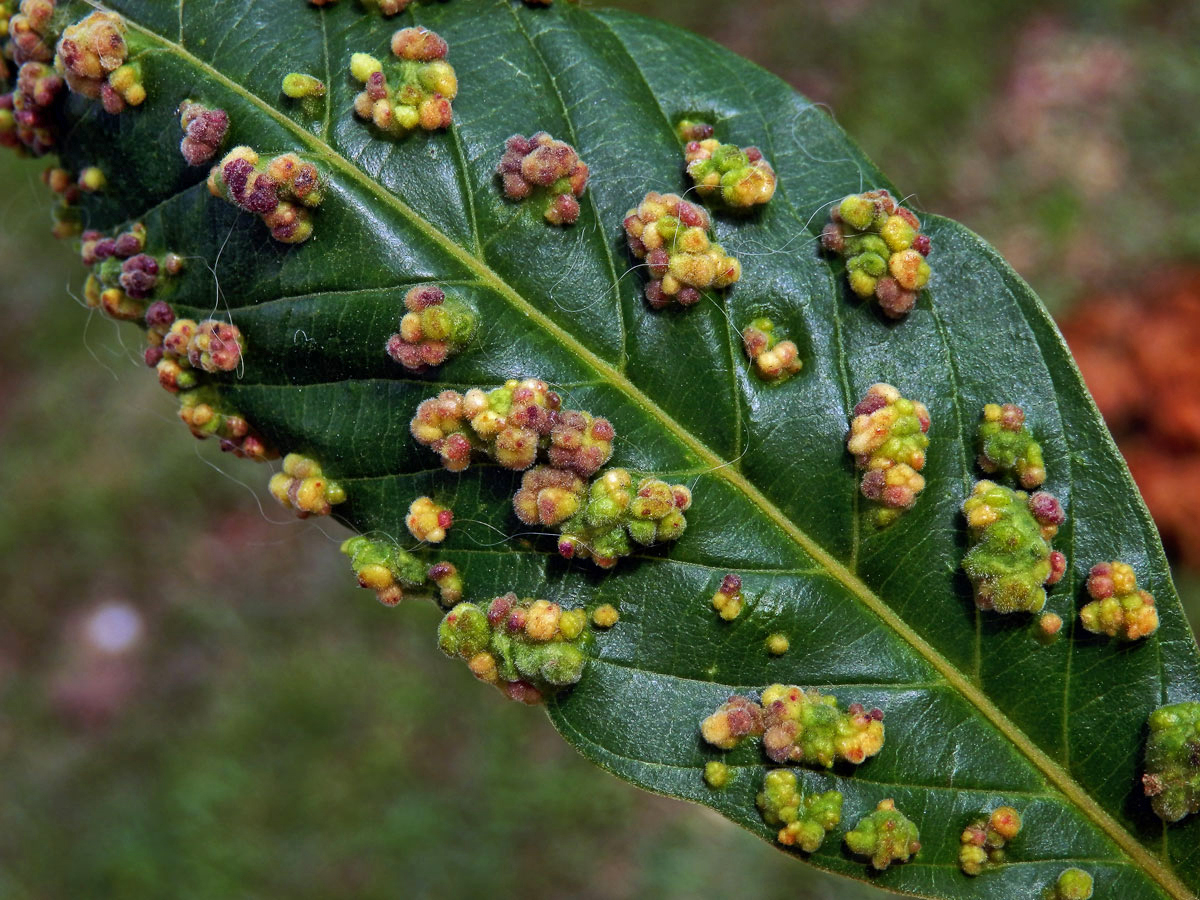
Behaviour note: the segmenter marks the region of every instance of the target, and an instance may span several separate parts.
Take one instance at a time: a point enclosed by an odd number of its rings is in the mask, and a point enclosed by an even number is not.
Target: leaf
[[[801,771],[804,786],[844,792],[846,828],[888,796],[921,827],[919,857],[874,875],[832,835],[809,862],[895,891],[930,897],[1035,896],[1069,864],[1096,875],[1096,897],[1192,897],[1200,887],[1200,816],[1166,829],[1141,797],[1138,781],[1147,714],[1160,704],[1200,698],[1197,654],[1152,523],[1053,323],[1032,292],[986,243],[956,223],[928,215],[935,277],[906,321],[889,324],[847,292],[841,270],[815,250],[827,203],[852,191],[889,184],[821,110],[763,71],[703,40],[635,16],[565,5],[533,10],[511,0],[422,3],[388,22],[347,0],[319,11],[297,0],[121,1],[110,4],[150,48],[142,59],[149,100],[115,117],[77,95],[70,99],[64,166],[100,165],[110,188],[82,201],[91,227],[144,220],[153,245],[188,259],[171,300],[181,315],[227,313],[247,337],[245,369],[222,380],[222,391],[276,446],[313,455],[348,491],[337,516],[355,530],[402,536],[408,501],[423,492],[451,495],[458,522],[441,553],[464,573],[470,597],[483,600],[510,590],[572,604],[618,603],[622,621],[599,639],[582,681],[547,706],[564,738],[604,768],[646,789],[704,804],[771,842],[754,803],[765,761],[749,743],[727,755],[738,776],[724,792],[707,789],[700,770],[714,755],[698,737],[697,723],[729,695],[778,681],[815,686],[887,712],[884,751],[855,770]],[[626,560],[610,573],[557,558],[551,538],[521,532],[511,512],[513,474],[483,464],[450,476],[408,435],[416,403],[445,386],[493,385],[520,374],[550,380],[571,405],[610,418],[619,433],[614,463],[687,480],[695,492],[688,533],[673,547]],[[1050,648],[1032,641],[1022,618],[977,613],[959,566],[966,542],[959,507],[974,481],[974,428],[983,402],[1019,401],[1047,453],[1048,487],[1065,502],[1070,519],[1056,542],[1071,563],[1049,604],[1070,622],[1090,564],[1124,558],[1158,600],[1162,629],[1129,648],[1091,638],[1076,627]],[[685,188],[673,120],[691,112],[717,117],[724,139],[761,146],[780,175],[780,192],[760,216],[717,220],[718,238],[744,265],[744,276],[722,303],[651,312],[624,248],[621,220],[647,191]],[[271,241],[259,221],[213,198],[178,153],[177,103],[191,96],[229,111],[231,140],[268,152],[297,150],[320,162],[331,188],[310,241],[291,247]],[[394,28],[423,23],[446,37],[461,86],[450,131],[383,140],[354,118],[347,60],[356,50],[384,54]],[[874,381],[889,381],[929,405],[933,420],[926,489],[914,510],[883,532],[871,526],[843,440],[851,407]],[[502,199],[492,174],[506,136],[540,129],[573,143],[594,172],[577,226],[561,231]],[[482,335],[470,349],[428,376],[407,376],[383,354],[405,287],[430,280],[451,286],[480,310]],[[972,880],[957,869],[959,831],[977,814],[1002,802],[1019,808],[1027,825],[1007,864]],[[801,343],[804,371],[782,386],[766,386],[748,373],[735,327],[765,308]],[[329,85],[325,108],[312,118],[279,93],[283,74],[307,71]],[[726,571],[742,575],[751,607],[732,625],[716,618],[707,600]],[[775,659],[761,645],[772,631],[788,633],[792,650]]]

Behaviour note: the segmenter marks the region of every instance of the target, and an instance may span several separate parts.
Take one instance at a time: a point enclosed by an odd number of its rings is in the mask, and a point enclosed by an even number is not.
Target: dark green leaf
[[[920,825],[923,847],[917,859],[873,876],[833,834],[811,863],[894,890],[928,897],[1034,896],[1072,863],[1096,875],[1096,897],[1191,897],[1200,887],[1200,818],[1165,829],[1141,796],[1138,780],[1146,714],[1161,703],[1200,698],[1196,651],[1151,521],[1041,302],[989,246],[957,224],[928,215],[935,275],[912,315],[895,325],[854,299],[815,243],[830,200],[887,182],[822,111],[761,70],[697,37],[629,15],[495,0],[421,3],[388,22],[346,0],[320,11],[298,0],[120,1],[111,4],[151,48],[142,60],[150,100],[116,118],[73,96],[63,163],[73,170],[95,162],[109,174],[110,190],[84,200],[90,227],[144,220],[153,246],[190,260],[171,299],[182,314],[228,313],[248,339],[246,369],[222,383],[233,403],[280,449],[312,454],[349,490],[338,516],[355,530],[402,536],[408,501],[425,491],[451,498],[459,521],[441,554],[463,570],[472,599],[513,591],[576,605],[611,601],[620,605],[621,623],[599,639],[583,680],[548,706],[564,738],[606,769],[647,789],[702,803],[771,841],[753,801],[766,765],[750,744],[727,755],[739,776],[721,793],[706,788],[700,769],[715,756],[700,740],[696,724],[730,694],[778,681],[814,686],[886,711],[887,741],[881,754],[853,771],[803,772],[805,785],[844,791],[847,828],[887,796]],[[624,561],[610,574],[556,557],[552,538],[523,533],[511,512],[512,474],[483,465],[449,476],[407,433],[416,403],[445,386],[493,385],[515,375],[546,378],[575,406],[611,418],[619,435],[614,463],[687,480],[696,494],[688,531],[675,547]],[[1057,543],[1071,562],[1050,603],[1070,623],[1090,564],[1124,558],[1157,599],[1163,626],[1154,638],[1123,648],[1073,628],[1051,648],[1032,641],[1023,617],[978,614],[959,566],[966,542],[959,508],[974,479],[974,428],[983,403],[1020,402],[1046,453],[1049,483],[1070,514]],[[624,247],[621,220],[647,191],[685,188],[673,121],[690,112],[717,117],[723,138],[761,147],[780,175],[780,192],[760,216],[716,222],[719,239],[743,264],[744,276],[723,302],[653,313]],[[213,198],[178,153],[177,104],[188,96],[228,110],[231,140],[267,152],[295,150],[320,161],[331,187],[310,241],[292,248],[271,241],[260,222]],[[382,140],[352,116],[351,52],[385,53],[393,29],[416,22],[444,35],[462,86],[449,132]],[[914,510],[884,532],[871,526],[844,443],[850,407],[877,380],[927,402],[933,417],[926,490]],[[578,225],[562,231],[504,200],[492,175],[506,136],[542,129],[574,144],[593,172]],[[452,286],[481,311],[481,339],[431,376],[408,377],[382,353],[407,285],[434,280]],[[971,880],[957,869],[958,833],[979,812],[1003,801],[1019,808],[1027,824],[1006,865]],[[765,386],[746,371],[737,329],[765,309],[801,343],[804,371],[782,386]],[[310,119],[279,92],[283,74],[308,71],[329,84],[325,114]],[[751,605],[733,625],[718,620],[707,602],[725,571],[741,573]],[[776,659],[762,651],[766,634],[787,632],[792,651]]]

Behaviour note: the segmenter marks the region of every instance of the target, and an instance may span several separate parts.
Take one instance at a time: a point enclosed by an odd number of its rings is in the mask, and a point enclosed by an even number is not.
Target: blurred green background
[[[336,552],[338,525],[302,523],[256,503],[258,471],[186,436],[168,397],[139,363],[137,335],[69,302],[83,275],[71,249],[49,238],[49,194],[37,177],[44,164],[0,154],[0,577],[4,586],[0,654],[0,898],[468,897],[685,898],[742,896],[748,883],[759,898],[866,898],[879,892],[811,872],[706,811],[639,792],[583,762],[558,739],[539,711],[504,702],[432,646],[437,611],[419,603],[386,610],[354,587]],[[1082,3],[837,0],[646,0],[617,4],[684,24],[748,55],[824,104],[920,207],[957,217],[997,244],[1059,314],[1086,324],[1097,301],[1173,272],[1185,281],[1200,253],[1197,15],[1195,4],[1104,0]],[[1164,478],[1179,478],[1184,447],[1155,444]],[[1197,611],[1195,575],[1179,568],[1188,609]],[[1187,534],[1171,533],[1179,559],[1197,556]]]

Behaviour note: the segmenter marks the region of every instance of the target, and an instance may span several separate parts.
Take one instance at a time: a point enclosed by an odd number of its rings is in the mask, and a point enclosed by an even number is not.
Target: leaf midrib
[[[740,490],[766,517],[937,670],[939,674],[1012,743],[1058,789],[1174,899],[1188,900],[1194,896],[1181,880],[1106,811],[1066,771],[1027,737],[985,694],[902,619],[859,578],[792,522],[752,483],[655,404],[626,377],[521,296],[491,268],[423,218],[398,197],[382,189],[374,180],[326,143],[177,43],[124,16],[129,27],[255,106],[321,158],[400,215],[499,294],[622,393],[700,459],[713,467],[710,472]],[[108,9],[94,0],[84,0],[92,8]]]

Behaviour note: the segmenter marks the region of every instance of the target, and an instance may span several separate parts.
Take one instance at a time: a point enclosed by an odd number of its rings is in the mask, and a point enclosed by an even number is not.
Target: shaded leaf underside
[[[833,690],[840,700],[884,708],[888,738],[881,754],[855,770],[801,773],[807,787],[843,791],[847,827],[889,795],[920,826],[923,849],[914,861],[870,877],[833,834],[810,860],[821,867],[923,897],[1032,896],[1072,863],[1095,874],[1098,897],[1191,896],[1200,886],[1200,822],[1164,829],[1136,790],[1146,714],[1157,705],[1200,697],[1196,652],[1151,522],[1054,326],[1030,289],[976,236],[950,221],[926,216],[935,275],[914,312],[901,324],[888,323],[846,291],[839,267],[818,256],[815,241],[831,199],[888,183],[824,113],[772,76],[704,40],[631,15],[486,0],[423,4],[386,23],[347,0],[319,12],[300,0],[111,3],[153,46],[143,60],[151,100],[118,118],[72,97],[76,125],[63,157],[74,167],[97,163],[109,174],[110,190],[86,201],[92,227],[143,219],[154,251],[172,250],[192,260],[169,298],[182,315],[227,314],[247,337],[246,368],[222,387],[239,409],[282,450],[308,452],[348,488],[338,516],[358,531],[404,537],[403,514],[420,492],[453,502],[458,523],[440,554],[462,569],[472,600],[510,591],[576,605],[615,602],[622,621],[602,637],[581,683],[548,706],[564,738],[605,768],[646,789],[700,802],[771,841],[753,803],[766,765],[749,743],[723,757],[739,774],[724,792],[709,791],[699,771],[715,755],[700,742],[696,723],[731,693],[780,681]],[[687,534],[672,548],[623,561],[610,575],[556,558],[552,538],[522,532],[510,509],[516,476],[484,464],[450,476],[407,433],[417,402],[443,388],[495,384],[515,375],[548,379],[571,406],[609,417],[619,433],[613,463],[687,481],[695,492]],[[1056,543],[1071,563],[1049,604],[1067,620],[1064,639],[1048,649],[1030,639],[1023,618],[977,614],[958,564],[966,545],[958,509],[973,481],[973,432],[982,404],[1020,402],[1045,452],[1049,483],[1070,516]],[[742,221],[717,218],[718,240],[743,263],[744,276],[721,303],[655,313],[641,299],[642,276],[625,252],[620,220],[646,192],[685,189],[674,120],[691,112],[715,118],[722,139],[760,146],[780,175],[780,190],[764,213]],[[187,96],[228,110],[231,144],[302,152],[322,163],[331,189],[311,240],[295,249],[272,243],[259,222],[214,199],[178,154],[177,103]],[[461,86],[450,132],[383,141],[352,117],[348,57],[357,50],[384,56],[393,29],[416,22],[446,37]],[[871,526],[843,440],[851,406],[874,381],[888,381],[929,406],[933,419],[926,488],[915,509],[883,533]],[[492,174],[506,136],[541,130],[574,144],[594,172],[577,226],[553,230],[529,209],[503,201]],[[406,375],[381,349],[397,324],[405,286],[437,280],[481,311],[481,336],[468,351],[425,378]],[[1158,600],[1162,626],[1156,637],[1125,649],[1079,632],[1072,616],[1088,566],[1115,557],[1131,562]],[[1007,865],[971,881],[957,870],[958,832],[976,813],[1004,801],[1018,807],[1027,823]],[[750,376],[740,350],[739,327],[766,312],[801,346],[804,372],[780,387]],[[309,120],[279,92],[287,71],[311,72],[329,85],[325,114]],[[707,600],[727,571],[741,573],[750,605],[732,625],[715,617]],[[775,630],[789,634],[791,652],[771,658],[761,644]]]

